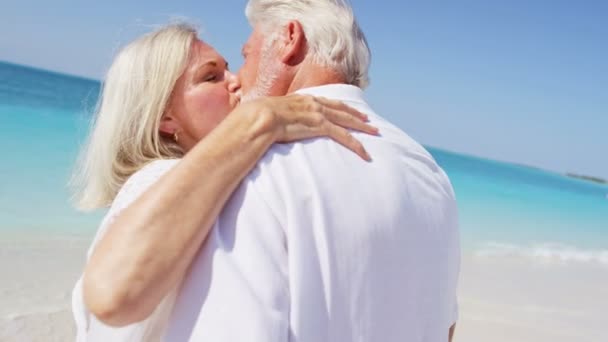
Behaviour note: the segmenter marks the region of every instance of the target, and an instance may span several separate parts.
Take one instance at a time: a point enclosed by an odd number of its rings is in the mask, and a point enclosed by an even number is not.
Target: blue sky
[[[373,50],[372,83],[367,98],[379,113],[393,121],[422,143],[454,151],[501,160],[533,165],[560,172],[570,171],[608,178],[608,20],[608,1],[524,0],[502,1],[385,1],[353,0],[353,6]],[[203,38],[215,46],[236,69],[241,65],[240,49],[250,30],[243,13],[245,0],[203,1],[108,1],[91,2],[60,0],[53,1],[3,0],[0,22],[0,60],[23,64],[100,79],[120,45],[172,17],[186,17],[201,25]]]

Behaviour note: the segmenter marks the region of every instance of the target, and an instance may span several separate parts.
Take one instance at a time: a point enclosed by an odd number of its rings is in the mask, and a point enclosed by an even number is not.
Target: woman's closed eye
[[[224,73],[219,71],[214,71],[204,74],[202,78],[201,76],[200,82],[215,82],[222,81],[224,77]]]
[[[226,62],[222,63],[225,65],[221,68],[219,63],[213,62],[209,62],[211,63],[207,63],[198,70],[195,77],[196,83],[215,82],[223,81],[225,77],[225,73],[228,69],[228,63]]]
[[[204,76],[202,81],[205,82],[213,82],[217,80],[218,78],[219,77],[215,74],[212,74]]]

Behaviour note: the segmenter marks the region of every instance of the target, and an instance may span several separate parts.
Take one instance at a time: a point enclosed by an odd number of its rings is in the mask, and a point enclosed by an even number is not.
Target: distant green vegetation
[[[593,177],[589,176],[567,173],[566,175],[569,177],[585,180],[601,184],[608,184],[608,181],[597,177]]]

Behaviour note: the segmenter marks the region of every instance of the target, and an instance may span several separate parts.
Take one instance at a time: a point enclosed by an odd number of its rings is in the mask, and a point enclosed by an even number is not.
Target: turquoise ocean
[[[0,165],[0,234],[22,234],[91,236],[96,229],[103,212],[80,213],[71,207],[69,190],[67,184],[81,144],[85,139],[100,87],[99,81],[86,79],[0,62],[0,143],[2,154]],[[526,166],[495,161],[458,154],[435,148],[427,147],[448,174],[456,191],[459,205],[461,233],[464,250],[480,256],[511,255],[562,261],[608,264],[608,186],[601,185]]]

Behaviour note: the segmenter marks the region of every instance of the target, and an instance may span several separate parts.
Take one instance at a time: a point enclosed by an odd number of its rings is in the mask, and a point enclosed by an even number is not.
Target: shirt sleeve
[[[87,256],[90,257],[94,247],[104,234],[111,223],[118,217],[120,213],[130,205],[146,191],[151,186],[157,182],[160,178],[177,164],[179,160],[174,159],[170,160],[157,160],[147,165],[137,172],[132,175],[125,183],[117,195],[99,227],[92,244],[89,249]]]
[[[76,325],[77,335],[76,341],[81,342],[109,341],[120,342],[156,341],[166,326],[166,322],[176,296],[176,291],[172,290],[161,302],[152,314],[143,321],[119,328],[110,327],[95,318],[87,309],[84,304],[82,282],[82,275],[74,287],[72,295],[72,308]],[[123,186],[117,195],[110,209],[102,221],[88,252],[87,257],[91,255],[92,251],[107,229],[110,223],[126,208],[162,177],[168,171],[177,164],[178,160],[160,160],[149,164],[131,176]]]

